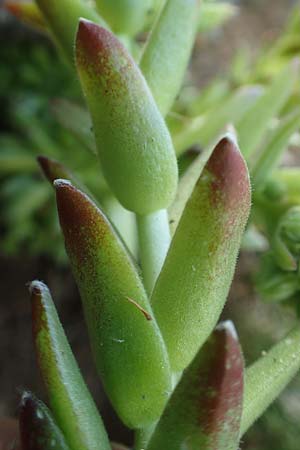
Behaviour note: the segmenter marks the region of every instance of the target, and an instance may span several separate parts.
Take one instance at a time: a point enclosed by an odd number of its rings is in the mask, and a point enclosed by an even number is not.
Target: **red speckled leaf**
[[[19,413],[20,436],[23,450],[68,450],[68,446],[62,433],[55,422],[48,408],[30,392],[25,392],[22,397]]]
[[[139,68],[126,49],[114,35],[107,30],[89,21],[81,20],[79,24],[76,40],[76,63],[81,83],[92,118],[97,147],[103,173],[111,189],[122,205],[126,208],[142,215],[168,207],[175,195],[177,186],[177,163],[170,134],[153,98],[152,94]]]
[[[171,365],[174,371],[181,371],[190,363],[217,323],[228,294],[234,272],[241,240],[250,209],[250,187],[248,171],[244,160],[233,138],[227,136],[218,143],[203,170],[186,205],[172,241],[168,254],[152,295],[152,305],[169,352]]]
[[[122,243],[104,213],[85,195],[65,180],[56,180],[57,202],[60,222],[73,272],[81,294],[93,352],[96,364],[107,392],[116,410],[125,423],[130,427],[136,428],[147,425],[158,418],[167,400],[170,389],[170,370],[165,346],[150,307],[149,302],[137,270]]]
[[[229,322],[224,322],[217,327],[198,354],[192,363],[186,370],[168,403],[147,448],[149,450],[237,450],[239,441],[240,425],[242,409],[244,362],[237,336],[233,324]]]

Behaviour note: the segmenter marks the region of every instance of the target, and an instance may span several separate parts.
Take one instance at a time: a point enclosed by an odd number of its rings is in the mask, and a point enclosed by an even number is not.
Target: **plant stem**
[[[163,265],[170,243],[170,232],[167,211],[165,210],[160,210],[148,215],[142,216],[137,216],[138,236],[139,240],[141,264],[145,287],[148,294],[150,295],[155,284],[157,278]]]

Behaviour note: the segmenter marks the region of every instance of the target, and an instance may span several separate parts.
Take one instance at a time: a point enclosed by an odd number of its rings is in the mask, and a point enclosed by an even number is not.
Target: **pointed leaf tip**
[[[122,44],[115,38],[113,34],[102,27],[88,20],[81,18],[79,22],[76,38],[76,50],[77,64],[85,66],[85,61],[87,60],[96,64],[99,71],[104,70],[104,62],[103,58],[106,52],[105,47],[109,47],[110,45],[118,47],[121,49],[123,48]],[[99,52],[101,55],[101,61],[99,58]]]
[[[235,142],[230,136],[226,136],[217,145],[205,166],[183,211],[164,264],[152,294],[153,309],[168,349],[171,365],[174,371],[181,371],[189,364],[216,324],[226,300],[233,276],[241,240],[250,210],[251,196],[249,176],[246,164]]]
[[[164,406],[171,383],[170,371],[166,350],[146,295],[143,285],[134,265],[125,248],[108,220],[102,212],[86,195],[64,180],[56,180],[57,204],[60,222],[73,272],[80,291],[90,336],[91,343],[96,365],[109,397],[121,419],[131,428],[138,428],[157,420]]]
[[[44,175],[49,182],[52,183],[57,179],[65,178],[69,178],[73,176],[72,175],[69,171],[64,165],[59,162],[55,160],[42,155],[41,155],[37,157],[37,161]]]
[[[207,169],[213,177],[210,185],[212,205],[222,203],[224,208],[229,209],[234,208],[237,202],[241,203],[248,214],[251,198],[250,180],[247,167],[245,161],[238,148],[236,139],[230,135],[226,135],[217,145],[212,155],[207,164]]]
[[[186,370],[170,399],[150,441],[148,450],[162,449],[167,450],[180,450],[185,447],[194,450],[236,450],[238,446],[242,411],[244,368],[244,363],[241,350],[234,326],[230,321],[220,324],[210,336],[191,364]]]
[[[24,392],[21,399],[19,411],[19,418],[20,434],[23,450],[68,450],[68,447],[64,437],[61,431],[56,424],[49,409],[30,392]]]
[[[151,92],[138,66],[122,44],[112,33],[93,23],[81,20],[76,37],[76,64],[82,86],[91,114],[97,147],[103,173],[111,189],[122,205],[126,208],[142,215],[161,209],[165,209],[172,201],[176,193],[178,174],[177,163],[170,133],[158,109]],[[148,182],[140,183],[141,178]]]

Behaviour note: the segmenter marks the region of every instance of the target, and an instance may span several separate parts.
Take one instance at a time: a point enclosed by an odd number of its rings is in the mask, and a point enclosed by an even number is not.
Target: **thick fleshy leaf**
[[[172,368],[176,371],[183,370],[191,361],[214,327],[225,303],[232,279],[242,236],[248,217],[250,206],[250,187],[247,167],[235,142],[229,136],[222,139],[215,148],[202,173],[185,208],[174,236],[164,265],[153,292],[152,303],[155,315],[167,346]]]
[[[55,99],[51,104],[51,109],[56,118],[61,125],[70,131],[90,150],[94,153],[96,153],[96,145],[94,137],[92,131],[92,123],[90,115],[86,109],[81,106],[71,102],[71,101],[64,99]]]
[[[199,144],[204,148],[205,148],[216,143],[221,133],[224,133],[224,129],[228,124],[235,123],[239,118],[243,116],[261,95],[262,89],[256,85],[239,89],[227,98],[217,109],[213,108],[206,114],[191,119],[189,123],[185,126],[177,133],[173,137],[174,144],[177,156],[181,154],[190,147],[195,144]]]
[[[122,207],[122,206],[110,192],[107,192],[108,188],[103,177],[102,179],[97,180],[102,183],[102,195],[100,201],[101,205],[111,221],[113,223],[131,251],[133,255],[137,255],[137,249],[136,226],[134,214]],[[75,186],[86,194],[98,205],[98,201],[90,191],[71,171],[58,161],[49,158],[45,156],[39,156],[37,159],[40,166],[45,176],[53,187],[53,182],[57,179],[61,178],[68,179]]]
[[[137,428],[147,425],[157,419],[163,408],[170,390],[170,370],[166,350],[159,330],[153,315],[143,286],[136,269],[110,224],[101,211],[83,194],[63,179],[56,181],[58,211],[67,249],[83,303],[95,361],[107,392],[115,409],[128,427]]]
[[[280,163],[282,157],[287,148],[292,135],[300,128],[300,110],[298,109],[288,117],[281,121],[268,142],[259,154],[257,159],[251,172],[251,176],[255,189],[263,189],[268,179],[274,170]]]
[[[12,14],[27,25],[39,31],[47,32],[47,27],[43,17],[35,3],[33,1],[19,2],[21,1],[5,0],[4,7]]]
[[[58,427],[48,408],[30,392],[24,392],[22,396],[19,412],[19,420],[20,436],[23,450],[68,450],[69,448],[61,431]]]
[[[243,410],[241,428],[241,436],[244,434],[257,418],[261,416],[269,406],[278,396],[300,369],[300,329],[299,324],[286,337],[272,348],[256,362],[246,369],[245,376],[245,389]]]
[[[188,168],[185,172],[180,179],[176,196],[175,200],[171,206],[168,211],[169,215],[170,230],[172,235],[173,235],[177,227],[186,204],[192,193],[194,188],[197,181],[201,175],[207,161],[211,155],[213,151],[213,147],[209,147],[199,155]]]
[[[32,306],[33,336],[40,370],[47,391],[52,412],[59,427],[62,431],[70,448],[74,450],[110,450],[110,445],[100,416],[82,377],[60,322],[48,288],[42,282],[34,281],[30,287]]]
[[[96,4],[100,13],[107,21],[115,33],[126,34],[133,36],[143,29],[147,22],[148,16],[155,1],[151,0],[96,0]]]
[[[298,63],[296,66],[294,61],[293,64],[290,64],[281,72],[275,77],[271,85],[267,88],[265,92],[254,104],[240,120],[236,123],[236,127],[241,150],[246,158],[250,157],[254,151],[256,151],[264,136],[270,126],[270,121],[278,115],[281,109],[287,101],[291,94],[299,77]]]
[[[242,411],[244,366],[243,358],[234,326],[231,322],[226,322],[219,325],[211,335],[194,360],[184,373],[179,383],[171,397],[156,428],[148,446],[146,450],[180,450],[184,449],[195,450],[237,450],[240,436],[240,424]]]
[[[177,184],[177,163],[170,135],[148,87],[139,69],[121,43],[108,31],[88,21],[81,20],[77,36],[76,47],[77,66],[82,84],[92,116],[95,136],[103,172],[112,190],[123,206],[142,215],[168,206],[175,195]]]
[[[168,113],[180,89],[187,66],[189,61],[197,30],[199,12],[200,0],[167,0],[158,20],[155,25],[150,35],[141,59],[140,66],[160,110],[164,116]]]
[[[73,64],[74,60],[74,42],[79,19],[82,17],[100,24],[102,26],[107,26],[103,20],[91,6],[85,0],[35,0],[52,34],[55,41],[64,55],[67,61]]]

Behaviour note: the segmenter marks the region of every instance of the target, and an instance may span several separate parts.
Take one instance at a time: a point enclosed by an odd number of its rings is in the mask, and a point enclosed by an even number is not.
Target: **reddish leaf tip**
[[[214,205],[221,199],[225,207],[229,210],[235,211],[242,203],[245,208],[245,214],[249,212],[251,200],[251,192],[249,172],[245,161],[238,147],[237,142],[233,134],[229,133],[219,141],[215,148],[213,153],[207,164],[207,170],[212,174],[213,178],[211,185],[211,200]]]
[[[85,56],[89,56],[93,58],[97,56],[99,52],[103,49],[104,42],[109,40],[112,38],[117,41],[113,34],[104,28],[93,22],[86,19],[80,18],[76,38],[76,50],[84,49],[85,53]]]
[[[60,179],[63,177],[69,176],[68,171],[64,165],[59,162],[55,160],[53,160],[45,156],[41,155],[37,157],[37,161],[43,173],[47,180],[52,184],[55,180]]]

